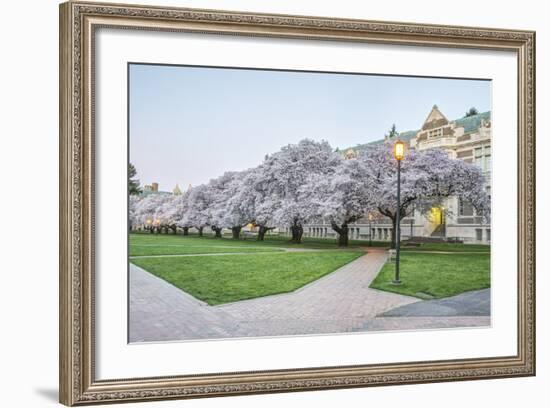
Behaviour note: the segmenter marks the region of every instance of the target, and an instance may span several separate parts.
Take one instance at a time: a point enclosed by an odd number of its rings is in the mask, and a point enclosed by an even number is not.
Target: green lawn
[[[266,251],[267,247],[296,248],[325,249],[338,249],[337,240],[333,238],[322,238],[304,237],[301,244],[290,243],[288,236],[276,235],[266,235],[265,241],[257,241],[254,236],[238,240],[234,240],[227,235],[222,238],[215,238],[210,234],[200,237],[194,233],[188,236],[168,234],[130,233],[130,249],[131,256],[161,254],[207,253],[222,252],[233,252],[231,249],[227,251],[217,251],[214,246],[229,246],[246,247],[245,251]],[[457,252],[490,252],[490,245],[447,243],[424,243],[418,246],[407,246],[404,242],[401,247],[402,251],[434,251]],[[350,239],[348,248],[369,247],[369,241]],[[371,241],[372,247],[384,247],[389,248],[390,243],[386,241]],[[146,247],[155,247],[157,246],[167,246],[166,251],[154,252]],[[172,249],[183,245],[189,248],[193,245],[194,250],[176,250]]]
[[[290,292],[331,272],[364,254],[361,250],[343,250],[339,251],[300,252],[275,254],[179,257],[135,258],[130,261],[199,299],[214,305],[275,294]]]
[[[401,285],[392,284],[395,274],[395,263],[386,263],[379,274],[369,287],[373,288],[417,297],[424,299],[442,298],[456,295],[468,291],[482,289],[490,287],[490,255],[481,253],[450,254],[418,253],[401,253],[401,266],[400,271]]]
[[[229,252],[237,252],[276,251],[280,248],[332,249],[338,249],[337,239],[305,238],[301,244],[290,243],[288,236],[281,236],[271,235],[266,236],[264,241],[258,241],[253,238],[235,240],[229,237],[217,238],[207,235],[200,237],[196,235],[185,236],[169,234],[130,233],[130,256],[157,255],[195,254]],[[355,249],[367,245],[369,241],[361,241],[351,240],[348,248]],[[373,246],[389,246],[388,242],[372,242]]]
[[[169,235],[155,235],[131,234],[130,241],[129,252],[130,256],[165,255],[198,254],[223,253],[248,252],[273,252],[282,251],[284,249],[267,246],[255,245],[250,242],[235,241],[228,239],[220,239],[189,237]]]
[[[142,256],[195,254],[195,257],[166,257],[132,258],[131,262],[162,278],[198,298],[212,305],[292,291],[332,271],[365,253],[358,248],[369,242],[352,240],[348,249],[338,249],[336,239],[306,238],[302,244],[289,243],[288,237],[272,235],[266,237],[265,241],[258,241],[253,238],[236,240],[227,237],[221,238],[176,235],[168,234],[130,234],[130,257]],[[372,284],[372,288],[419,297],[424,299],[448,297],[470,290],[486,288],[490,286],[489,256],[490,246],[443,243],[425,243],[418,247],[403,247],[401,259],[401,273],[402,285],[396,286],[391,283],[394,276],[394,263],[386,264]],[[320,250],[315,252],[283,253],[285,248],[303,248]],[[207,254],[248,252],[249,254],[223,256],[199,256]],[[455,252],[451,254],[422,253],[424,251],[436,251]],[[389,246],[387,242],[373,242],[373,246]]]

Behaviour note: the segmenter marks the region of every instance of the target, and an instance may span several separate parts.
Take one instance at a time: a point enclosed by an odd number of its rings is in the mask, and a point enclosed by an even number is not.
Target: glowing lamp
[[[405,146],[403,142],[399,140],[395,142],[394,147],[394,156],[397,161],[401,161],[404,157],[405,151]]]

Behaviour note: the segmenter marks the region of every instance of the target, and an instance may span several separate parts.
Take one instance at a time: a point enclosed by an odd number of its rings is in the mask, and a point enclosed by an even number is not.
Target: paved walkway
[[[360,329],[365,321],[389,309],[416,302],[416,298],[375,290],[368,287],[386,260],[386,252],[374,250],[337,270],[291,293],[269,296],[217,306],[209,306],[159,278],[130,263],[130,341],[158,341],[234,337],[346,332]]]
[[[195,298],[165,281],[130,263],[129,338],[130,342],[180,340],[187,339],[232,337],[234,325],[231,317],[225,313],[215,310],[203,302]]]
[[[491,323],[491,316],[415,316],[413,317],[379,317],[365,321],[364,324],[358,331],[365,331],[414,330],[432,329],[457,328],[490,327]]]
[[[488,316],[409,316],[407,310],[428,303],[415,298],[368,288],[388,257],[384,250],[369,249],[369,253],[325,276],[291,293],[268,296],[216,306],[210,306],[135,265],[130,264],[130,330],[130,342],[205,339],[236,337],[279,336],[284,335],[336,333],[372,330],[405,330],[410,329],[477,326],[490,324]],[[395,317],[391,314],[403,315],[407,317]]]
[[[394,308],[379,315],[375,319],[365,320],[362,330],[367,331],[390,330],[401,330],[468,327],[490,326],[491,322],[490,313],[490,289],[484,289],[464,293],[454,296],[442,299],[422,301]]]
[[[353,331],[361,327],[366,319],[374,318],[378,314],[395,307],[417,302],[417,298],[370,289],[369,285],[385,262],[387,257],[385,251],[372,251],[367,254],[346,265],[334,272],[303,287],[292,293],[264,297],[217,306],[216,308],[232,315],[254,336],[271,336],[278,335],[345,332]]]
[[[395,308],[382,314],[382,316],[389,317],[400,317],[404,316],[409,317],[442,316],[490,316],[490,289],[484,289],[482,290],[470,291],[454,296],[446,298],[434,300],[430,300]]]

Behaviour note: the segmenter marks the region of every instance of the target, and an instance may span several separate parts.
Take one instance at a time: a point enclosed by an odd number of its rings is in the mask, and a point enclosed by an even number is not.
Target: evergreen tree
[[[132,195],[136,195],[141,193],[142,191],[140,187],[140,184],[139,179],[136,178],[137,172],[133,164],[129,162],[128,173],[128,184],[129,194]]]
[[[476,115],[479,113],[477,109],[474,107],[472,107],[466,112],[464,117],[468,117]]]
[[[391,128],[388,134],[387,135],[387,139],[391,139],[396,137],[400,134],[397,131],[395,123],[393,123]]]

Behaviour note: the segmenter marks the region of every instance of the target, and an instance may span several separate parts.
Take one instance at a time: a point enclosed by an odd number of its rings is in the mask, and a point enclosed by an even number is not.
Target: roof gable
[[[431,110],[422,127],[422,130],[431,129],[447,125],[449,122],[447,118],[442,114],[437,105],[434,105]]]

